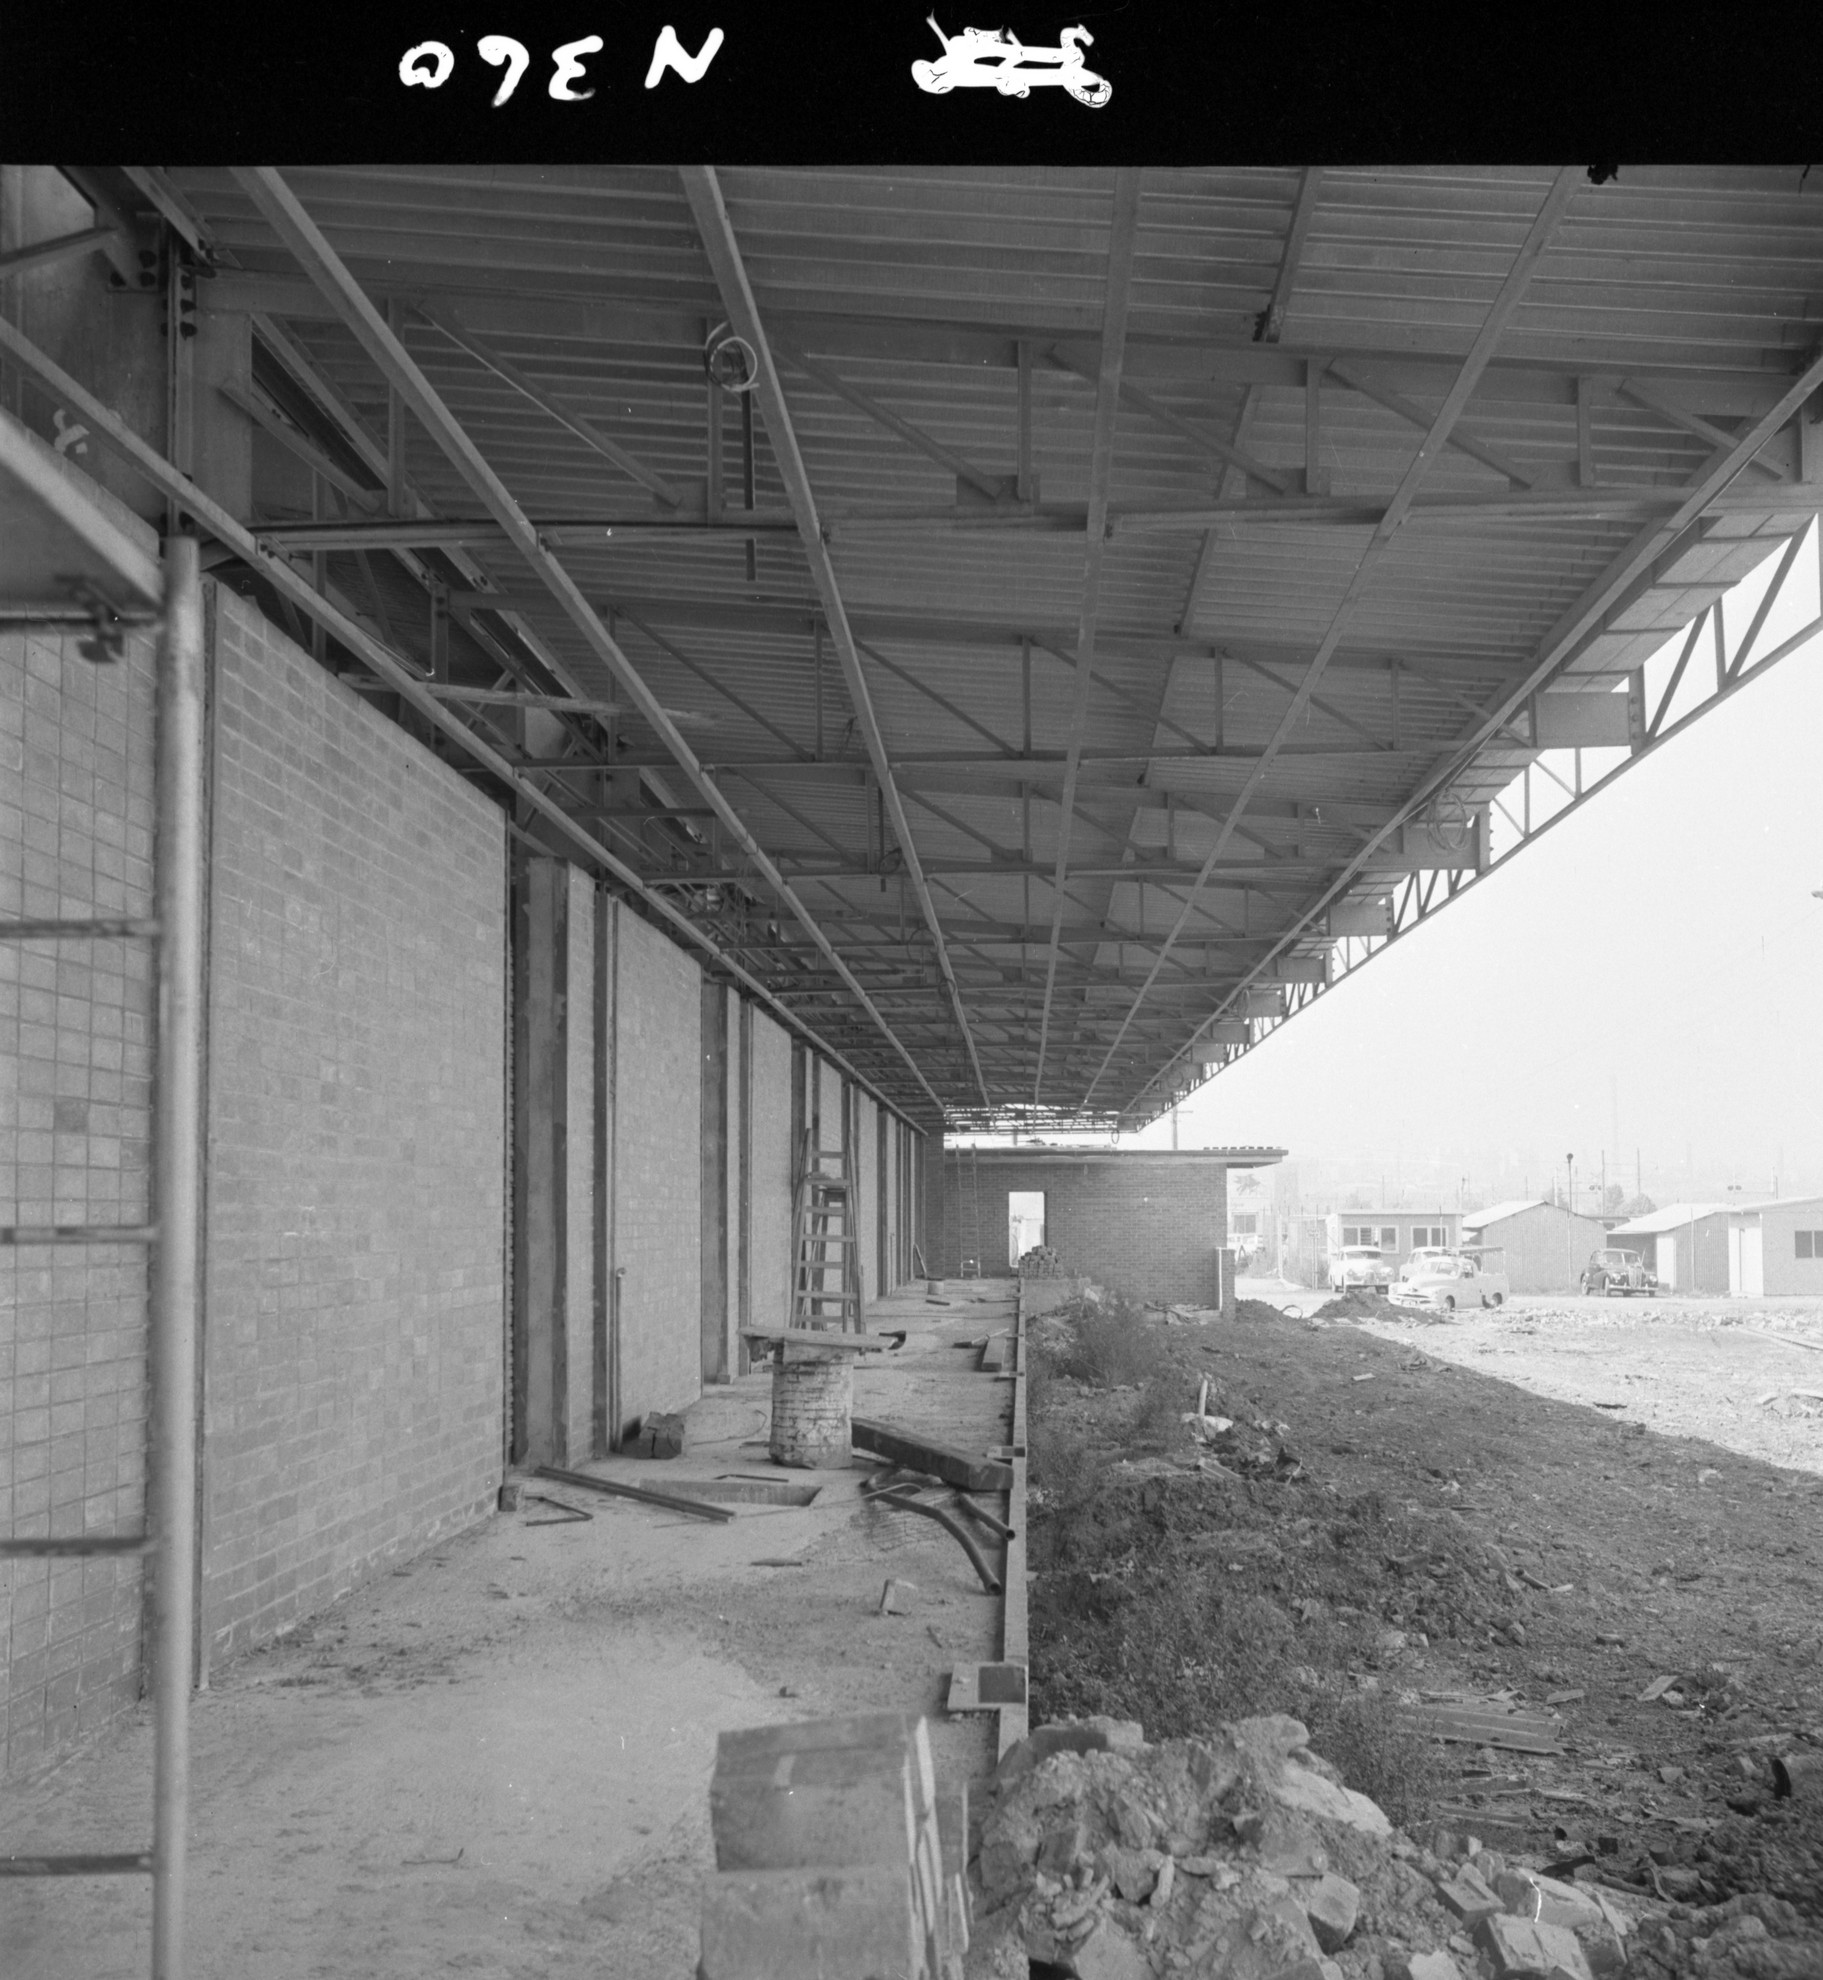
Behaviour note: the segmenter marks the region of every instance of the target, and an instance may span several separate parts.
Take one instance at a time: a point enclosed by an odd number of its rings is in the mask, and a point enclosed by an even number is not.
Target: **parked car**
[[[1329,1283],[1332,1291],[1341,1292],[1351,1289],[1385,1290],[1392,1284],[1392,1268],[1378,1248],[1369,1246],[1348,1246],[1332,1257],[1329,1268]]]
[[[1394,1304],[1433,1311],[1451,1311],[1467,1306],[1498,1307],[1504,1303],[1510,1290],[1502,1247],[1466,1247],[1451,1251],[1425,1250],[1411,1255],[1389,1295]]]
[[[1646,1268],[1641,1253],[1618,1248],[1601,1248],[1592,1255],[1582,1274],[1581,1287],[1585,1294],[1628,1296],[1634,1294],[1651,1297],[1661,1291],[1657,1277]]]

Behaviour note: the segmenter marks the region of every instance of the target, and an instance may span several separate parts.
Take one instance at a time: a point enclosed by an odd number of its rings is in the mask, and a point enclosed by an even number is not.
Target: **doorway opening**
[[[1041,1191],[1019,1191],[1008,1194],[1008,1266],[1016,1269],[1020,1258],[1028,1251],[1045,1243],[1045,1194]]]

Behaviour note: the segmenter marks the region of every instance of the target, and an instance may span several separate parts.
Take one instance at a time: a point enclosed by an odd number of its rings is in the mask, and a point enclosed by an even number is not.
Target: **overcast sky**
[[[1277,1144],[1299,1157],[1343,1161],[1365,1178],[1439,1164],[1468,1173],[1470,1203],[1523,1182],[1541,1193],[1574,1149],[1580,1189],[1606,1159],[1631,1190],[1637,1149],[1645,1188],[1662,1204],[1683,1195],[1692,1179],[1709,1195],[1738,1180],[1747,1196],[1823,1186],[1823,899],[1823,685],[1823,641],[1812,641],[1642,762],[1426,924],[1405,936],[1183,1104],[1179,1145]],[[1169,1124],[1159,1122],[1133,1145],[1169,1146]],[[1815,583],[1804,585],[1791,626],[1815,609]]]

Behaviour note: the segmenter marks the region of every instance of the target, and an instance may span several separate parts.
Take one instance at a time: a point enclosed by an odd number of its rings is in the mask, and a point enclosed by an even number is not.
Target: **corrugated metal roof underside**
[[[1795,169],[1661,169],[1578,187],[1485,371],[1312,688],[1306,673],[1554,178],[1541,169],[1324,169],[1273,339],[1264,334],[1305,175],[1276,167],[1143,173],[1086,725],[1072,738],[1114,174],[1108,171],[736,168],[719,177],[768,334],[865,678],[996,1109],[1031,1100],[1045,1033],[1044,1105],[1096,1115],[1157,1111],[1152,1077],[1327,893],[1383,891],[1399,864],[1362,848],[1416,799],[1438,792],[1479,804],[1507,785],[1529,752],[1488,736],[1488,713],[1550,666],[1604,690],[1816,513],[1788,425],[1652,575],[1567,644],[1558,633],[1604,577],[1785,389],[1823,328],[1823,224]],[[286,180],[373,297],[394,303],[407,350],[529,516],[579,526],[552,540],[564,565],[959,1119],[983,1114],[927,926],[885,810],[763,418],[752,423],[753,540],[709,525],[705,333],[726,314],[677,174],[665,169],[447,166],[291,170]],[[574,736],[582,760],[644,773],[615,828],[649,874],[892,1091],[922,1100],[893,1049],[708,816],[707,798],[635,715]],[[174,168],[173,177],[238,260],[246,307],[269,310],[375,438],[387,430],[385,382],[227,173]],[[464,554],[588,695],[625,690],[504,541],[482,530]],[[439,314],[663,478],[674,508],[433,324]],[[476,494],[410,419],[404,462],[436,516],[480,518]],[[331,556],[332,579],[409,627],[415,592],[390,559]],[[748,434],[739,397],[722,395],[723,502],[744,506]],[[1079,743],[1064,895],[1054,889],[1071,740]],[[458,678],[496,678],[471,641],[453,649]],[[1133,1005],[1179,915],[1180,941]],[[599,780],[568,778],[583,803],[600,805]]]

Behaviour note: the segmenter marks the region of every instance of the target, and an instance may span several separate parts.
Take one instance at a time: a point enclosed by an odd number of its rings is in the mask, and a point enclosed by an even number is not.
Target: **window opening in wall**
[[[1020,1258],[1028,1251],[1045,1243],[1045,1194],[1041,1191],[1020,1192],[1015,1190],[1008,1197],[1009,1244],[1008,1265],[1016,1268]]]
[[[1795,1242],[1795,1256],[1800,1259],[1823,1258],[1823,1230],[1795,1230],[1794,1234]]]

